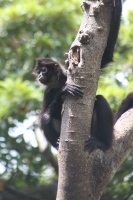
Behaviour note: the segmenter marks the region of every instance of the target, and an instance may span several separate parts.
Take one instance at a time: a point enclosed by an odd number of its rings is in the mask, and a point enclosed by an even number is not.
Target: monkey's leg
[[[108,149],[111,145],[113,136],[113,114],[110,107],[108,103],[104,97],[100,95],[97,95],[96,98],[96,102],[95,100],[93,115],[92,117],[91,130],[90,138],[85,142],[85,149],[89,149],[90,151],[90,152],[98,148],[104,151]]]

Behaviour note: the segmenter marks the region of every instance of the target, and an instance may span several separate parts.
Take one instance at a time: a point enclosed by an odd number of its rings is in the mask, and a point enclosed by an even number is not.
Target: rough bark
[[[119,120],[115,127],[115,139],[112,148],[104,153],[99,150],[89,153],[88,151],[84,151],[84,144],[89,135],[91,120],[97,87],[100,74],[100,66],[101,60],[107,41],[111,19],[112,12],[110,2],[110,0],[98,1],[84,1],[82,7],[84,14],[83,19],[78,33],[67,55],[69,59],[65,61],[68,66],[68,83],[72,84],[74,83],[80,85],[84,92],[84,97],[80,99],[76,100],[71,96],[67,96],[64,105],[62,120],[61,135],[58,154],[59,168],[59,178],[57,196],[56,200],[99,200],[105,188],[116,171],[119,166],[130,152],[132,147],[132,128],[132,122],[128,120],[127,126],[123,126],[125,118]]]
[[[103,2],[97,1],[93,1],[89,2],[87,1],[83,3],[82,8],[84,12],[83,18],[78,34],[69,51],[68,58],[69,63],[68,72],[68,83],[73,83],[80,85],[84,92],[84,97],[81,99],[75,101],[75,99],[67,96],[64,106],[64,111],[62,119],[62,125],[60,143],[58,155],[59,165],[59,182],[57,196],[57,200],[73,200],[71,199],[79,200],[83,199],[85,200],[92,199],[96,199],[90,186],[90,182],[95,182],[92,178],[91,173],[90,161],[92,162],[90,158],[93,154],[89,155],[88,151],[84,151],[84,145],[85,141],[88,137],[90,129],[91,120],[97,87],[98,81],[100,74],[100,66],[101,60],[107,41],[111,19],[111,9],[108,2],[104,4]]]

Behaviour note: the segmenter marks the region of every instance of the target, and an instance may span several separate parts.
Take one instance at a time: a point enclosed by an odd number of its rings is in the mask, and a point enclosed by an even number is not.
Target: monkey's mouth
[[[38,79],[42,84],[45,80],[45,77],[41,74],[38,75]]]

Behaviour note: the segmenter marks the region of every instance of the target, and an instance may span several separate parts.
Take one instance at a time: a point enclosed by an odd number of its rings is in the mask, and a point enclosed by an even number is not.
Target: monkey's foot
[[[107,150],[107,146],[105,144],[98,140],[93,137],[91,137],[86,141],[85,142],[85,150],[89,150],[90,153],[96,149],[101,149],[99,150],[106,151]]]

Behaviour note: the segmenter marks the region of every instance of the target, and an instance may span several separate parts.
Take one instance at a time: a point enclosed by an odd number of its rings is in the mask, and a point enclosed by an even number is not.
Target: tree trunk
[[[99,176],[102,172],[104,168],[103,157],[104,155],[102,151],[98,150],[90,154],[88,151],[84,151],[84,145],[89,136],[92,115],[96,92],[99,78],[101,70],[100,69],[101,60],[105,47],[106,47],[110,26],[112,12],[111,5],[110,6],[111,1],[106,0],[102,1],[87,1],[83,2],[82,8],[84,13],[83,19],[78,33],[75,40],[72,45],[69,51],[68,55],[68,59],[65,63],[69,64],[67,77],[67,82],[70,84],[76,84],[80,85],[84,93],[84,97],[77,100],[70,96],[67,96],[64,105],[64,110],[62,118],[61,136],[60,141],[58,154],[59,168],[59,180],[58,185],[57,200],[99,200],[104,188],[98,185],[103,184],[102,180]]]

